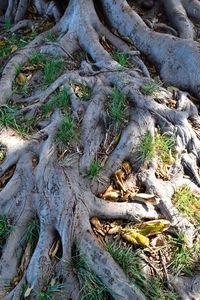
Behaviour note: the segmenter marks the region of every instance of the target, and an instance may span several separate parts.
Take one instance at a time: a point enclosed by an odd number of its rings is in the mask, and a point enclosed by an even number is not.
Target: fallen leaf
[[[58,251],[61,241],[60,237],[58,240],[57,238],[56,242],[55,240],[51,247],[49,251],[49,256],[52,258],[54,258],[56,255]]]
[[[171,225],[171,224],[168,220],[160,219],[161,220],[157,220],[145,222],[136,225],[137,229],[137,232],[145,236],[148,236],[157,234],[162,232],[168,229]]]
[[[126,189],[124,185],[123,178],[124,180],[124,175],[125,175],[123,171],[121,170],[123,169],[118,169],[115,173],[116,182],[119,186],[119,188],[121,188],[125,193],[126,191]]]
[[[102,229],[102,225],[97,217],[92,217],[90,220],[91,224],[97,229]]]
[[[132,229],[123,229],[122,231],[121,229],[121,233],[120,231],[122,237],[128,241],[136,245],[142,246],[145,247],[149,247],[149,239],[143,235],[137,232],[136,230]]]
[[[29,263],[31,255],[31,244],[32,243],[28,242],[24,253],[22,257],[20,266],[19,268],[22,273],[24,272],[24,271],[27,267]]]
[[[155,197],[155,195],[151,194],[139,193],[134,196],[134,200],[140,201],[144,203],[148,202],[152,204],[153,205],[157,205],[158,203],[158,202]]]
[[[18,48],[17,45],[12,45],[11,49],[11,53],[15,52]]]
[[[128,161],[124,161],[122,164],[122,167],[126,174],[127,175],[129,175],[131,172],[131,165]]]
[[[29,285],[24,295],[24,298],[27,298],[30,294],[34,287],[34,285],[31,285],[30,287]]]
[[[150,245],[150,246],[154,248],[155,247],[165,246],[164,245],[164,240],[159,237],[154,238],[151,242]]]
[[[20,85],[24,85],[24,83],[25,83],[27,79],[25,75],[23,73],[19,73],[19,74],[16,78],[16,82]]]
[[[0,46],[6,45],[7,44],[6,41],[0,40]]]
[[[119,232],[121,228],[120,226],[116,226],[114,227],[110,229],[109,228],[108,234],[115,234]]]
[[[121,192],[119,190],[115,190],[112,186],[111,184],[103,195],[102,197],[104,200],[108,200],[117,201],[117,199],[121,196]]]

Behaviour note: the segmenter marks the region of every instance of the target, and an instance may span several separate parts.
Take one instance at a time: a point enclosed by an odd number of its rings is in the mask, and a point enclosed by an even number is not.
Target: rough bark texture
[[[132,283],[93,233],[89,219],[94,216],[104,219],[121,219],[138,222],[151,219],[166,218],[173,224],[177,231],[184,233],[188,246],[192,247],[196,231],[195,226],[173,206],[171,199],[176,188],[188,183],[194,191],[199,192],[200,178],[198,169],[200,157],[200,136],[199,132],[200,120],[197,107],[190,99],[188,92],[192,93],[196,98],[200,98],[200,45],[195,39],[194,27],[188,17],[200,18],[200,2],[183,0],[173,1],[162,1],[171,24],[178,33],[178,37],[152,31],[125,0],[103,0],[99,1],[107,25],[100,21],[92,0],[70,0],[63,15],[53,1],[35,0],[35,6],[39,14],[45,17],[54,17],[56,24],[50,31],[59,35],[56,43],[45,44],[44,39],[46,32],[39,35],[29,44],[14,54],[4,67],[0,83],[0,103],[2,107],[12,93],[12,84],[16,76],[16,65],[24,65],[31,55],[34,47],[39,52],[66,57],[69,63],[74,52],[81,47],[92,57],[93,63],[83,61],[79,70],[69,70],[61,76],[45,90],[37,92],[30,97],[18,101],[27,104],[21,111],[27,118],[34,116],[44,103],[49,102],[49,96],[62,84],[69,88],[72,113],[81,126],[80,141],[76,153],[65,155],[73,162],[67,166],[57,163],[57,147],[55,143],[55,134],[61,123],[62,112],[57,108],[42,129],[27,138],[22,138],[7,128],[2,128],[0,135],[1,143],[7,147],[7,155],[0,167],[0,177],[13,166],[16,166],[13,176],[0,193],[0,214],[9,214],[14,227],[3,249],[0,264],[0,299],[20,299],[22,283],[27,281],[30,286],[34,285],[34,291],[40,291],[51,276],[53,269],[61,272],[64,279],[65,295],[57,299],[79,299],[80,288],[78,279],[71,269],[66,268],[66,262],[70,261],[72,254],[71,250],[75,239],[80,246],[80,250],[86,258],[92,269],[109,289],[113,299],[146,299],[139,289],[133,287]],[[95,160],[102,143],[106,143],[106,124],[105,115],[107,98],[112,94],[113,84],[117,84],[118,89],[123,92],[129,103],[129,120],[122,132],[118,143],[109,155],[97,179],[89,180],[83,176],[89,172],[91,160]],[[110,182],[110,178],[125,160],[130,161],[136,179],[139,185],[144,187],[145,191],[157,196],[158,202],[156,206],[149,203],[144,204],[134,201],[127,203],[116,203],[103,200],[97,196],[106,190]],[[147,131],[153,136],[158,125],[164,133],[175,137],[177,154],[175,161],[170,167],[168,181],[156,177],[158,163],[156,158],[144,166],[138,158],[138,146]],[[22,238],[26,225],[36,214],[40,219],[40,234],[38,242],[22,278],[12,290],[6,289],[6,278],[13,278],[17,275],[18,259],[24,250],[19,242]],[[165,100],[159,103],[151,96],[144,95],[141,91],[144,85],[153,82],[147,69],[140,57],[140,53],[156,66],[164,83],[181,89],[177,97],[177,110],[167,107]],[[31,27],[31,20],[24,20],[28,5],[27,0],[0,1],[0,7],[5,13],[0,19],[12,18],[13,26],[9,31],[13,32],[23,27]],[[177,278],[177,289],[183,299],[200,299],[199,276],[192,279],[185,277]],[[120,53],[128,53],[133,61],[137,63],[137,67],[128,68],[120,66],[105,49],[99,41],[103,35]],[[92,90],[90,99],[84,106],[73,90],[72,83],[90,85]],[[49,251],[56,237],[60,237],[62,246],[62,256],[55,268],[55,261],[50,258]],[[120,36],[128,36],[137,50],[132,51],[125,41],[111,32],[111,27],[116,29]],[[37,294],[33,292],[30,299],[38,299]],[[164,90],[165,95],[169,98],[173,95]],[[174,29],[168,26],[170,33],[174,33]],[[185,171],[191,175],[185,179]]]

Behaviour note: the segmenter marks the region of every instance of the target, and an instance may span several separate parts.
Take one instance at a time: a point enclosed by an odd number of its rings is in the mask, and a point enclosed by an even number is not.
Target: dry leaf
[[[122,230],[121,231],[121,236],[128,241],[136,245],[142,246],[144,247],[148,247],[149,245],[149,239],[136,231],[137,230],[131,229],[124,229]]]
[[[30,287],[29,285],[24,295],[24,298],[27,298],[30,294],[34,287],[34,285],[31,285]]]
[[[141,193],[139,193],[134,196],[134,200],[140,201],[145,203],[148,202],[152,204],[153,205],[159,204],[158,203],[156,199],[155,200],[155,195],[151,194]]]
[[[51,247],[49,251],[49,256],[52,258],[54,258],[56,255],[58,251],[61,241],[60,237],[58,240],[57,238],[56,242],[55,240]]]
[[[155,247],[165,246],[164,245],[164,240],[159,237],[154,238],[151,242],[150,245],[150,246],[154,248]]]
[[[114,227],[110,229],[109,228],[108,234],[115,234],[119,232],[121,228],[120,226],[116,226]]]
[[[115,173],[116,182],[119,186],[119,188],[121,188],[125,193],[126,191],[126,189],[124,185],[123,178],[124,180],[124,175],[125,175],[123,171],[121,170],[123,169],[118,169]]]
[[[17,45],[12,45],[11,49],[11,53],[15,52],[18,48]]]
[[[24,271],[27,267],[29,263],[31,255],[31,244],[32,243],[28,242],[24,253],[22,257],[20,266],[19,268],[22,273],[24,272]]]
[[[128,161],[124,161],[122,164],[122,167],[126,174],[127,175],[129,175],[131,172],[131,165]]]
[[[0,40],[0,46],[6,45],[7,44],[6,41]]]
[[[97,229],[102,229],[102,225],[97,217],[92,217],[90,220],[91,224]]]
[[[24,85],[24,83],[25,83],[27,79],[25,75],[23,73],[19,73],[19,74],[16,78],[16,82],[20,85]]]
[[[121,192],[118,190],[113,189],[112,185],[111,184],[103,195],[102,197],[104,200],[108,200],[117,201],[117,199],[121,196]]]
[[[157,220],[145,222],[136,225],[137,229],[137,232],[143,235],[148,236],[160,233],[168,229],[171,225],[171,224],[168,220],[160,219],[162,220]]]

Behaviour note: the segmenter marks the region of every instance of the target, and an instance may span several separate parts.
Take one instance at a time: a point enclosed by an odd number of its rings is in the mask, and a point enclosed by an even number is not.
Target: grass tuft
[[[80,247],[75,242],[72,248],[72,257],[70,263],[68,263],[67,267],[73,269],[76,273],[81,287],[80,292],[80,299],[100,300],[104,300],[107,294],[108,296],[109,293],[109,289],[103,284],[101,280],[97,275],[97,274],[92,271],[90,266],[84,256],[80,251]]]
[[[57,142],[61,142],[65,144],[67,143],[71,143],[76,140],[77,140],[78,135],[76,129],[76,125],[68,113],[65,113],[65,117],[62,119],[61,124],[59,128],[56,133],[56,140]]]
[[[24,234],[20,242],[22,243],[20,244],[26,244],[30,243],[31,245],[32,250],[34,249],[36,245],[39,238],[40,230],[40,224],[39,220],[37,216],[36,216],[27,224],[25,229]]]
[[[92,179],[96,177],[99,173],[101,168],[100,166],[100,162],[96,161],[95,163],[93,160],[91,160],[90,167],[88,174],[86,176],[90,179]]]
[[[2,247],[5,243],[8,237],[8,236],[12,230],[14,228],[11,225],[10,219],[6,216],[4,216],[0,214],[0,248],[2,248]]]
[[[149,161],[154,156],[155,152],[155,144],[151,135],[149,131],[147,131],[144,136],[142,140],[139,144],[139,146],[137,152],[140,160],[145,161]]]
[[[152,96],[157,92],[159,92],[161,87],[163,83],[160,81],[156,82],[150,83],[146,85],[143,85],[142,88],[142,92],[147,95],[152,95]]]
[[[125,97],[123,91],[122,93],[118,91],[119,90],[115,87],[113,91],[113,93],[111,97],[111,101],[108,108],[109,108],[109,114],[112,121],[114,125],[114,127],[116,130],[119,126],[121,122],[125,121],[125,118],[126,120],[128,114],[126,105],[125,104]]]
[[[191,222],[195,224],[198,229],[200,229],[200,209],[199,211],[200,205],[200,193],[199,195],[195,194],[191,191],[190,187],[188,186],[183,185],[181,188],[177,189],[173,196],[172,201],[175,206],[182,212],[186,214],[191,221]]]

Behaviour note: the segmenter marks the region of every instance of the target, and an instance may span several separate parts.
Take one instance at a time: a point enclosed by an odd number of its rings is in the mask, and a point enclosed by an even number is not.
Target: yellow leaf
[[[19,74],[16,79],[16,82],[20,85],[24,85],[24,83],[25,83],[27,79],[25,75],[23,73],[19,73]]]
[[[27,298],[30,294],[34,287],[34,285],[30,285],[32,286],[28,287],[24,295],[24,298]]]
[[[0,40],[0,46],[6,45],[6,41],[4,41]]]
[[[103,195],[102,198],[105,200],[111,200],[115,201],[121,196],[121,192],[117,190],[113,189],[112,185],[111,184]]]
[[[18,48],[17,45],[12,45],[11,49],[11,53],[15,52]]]
[[[171,223],[167,220],[162,219],[160,220],[150,221],[142,223],[138,225],[137,226],[137,232],[143,235],[148,236],[157,234],[166,230],[171,226]]]
[[[149,239],[136,231],[137,230],[131,229],[125,229],[121,230],[121,236],[128,241],[136,245],[137,245],[145,247],[149,247]]]
[[[124,161],[122,164],[122,167],[125,172],[127,175],[131,173],[131,165],[128,161]]]

